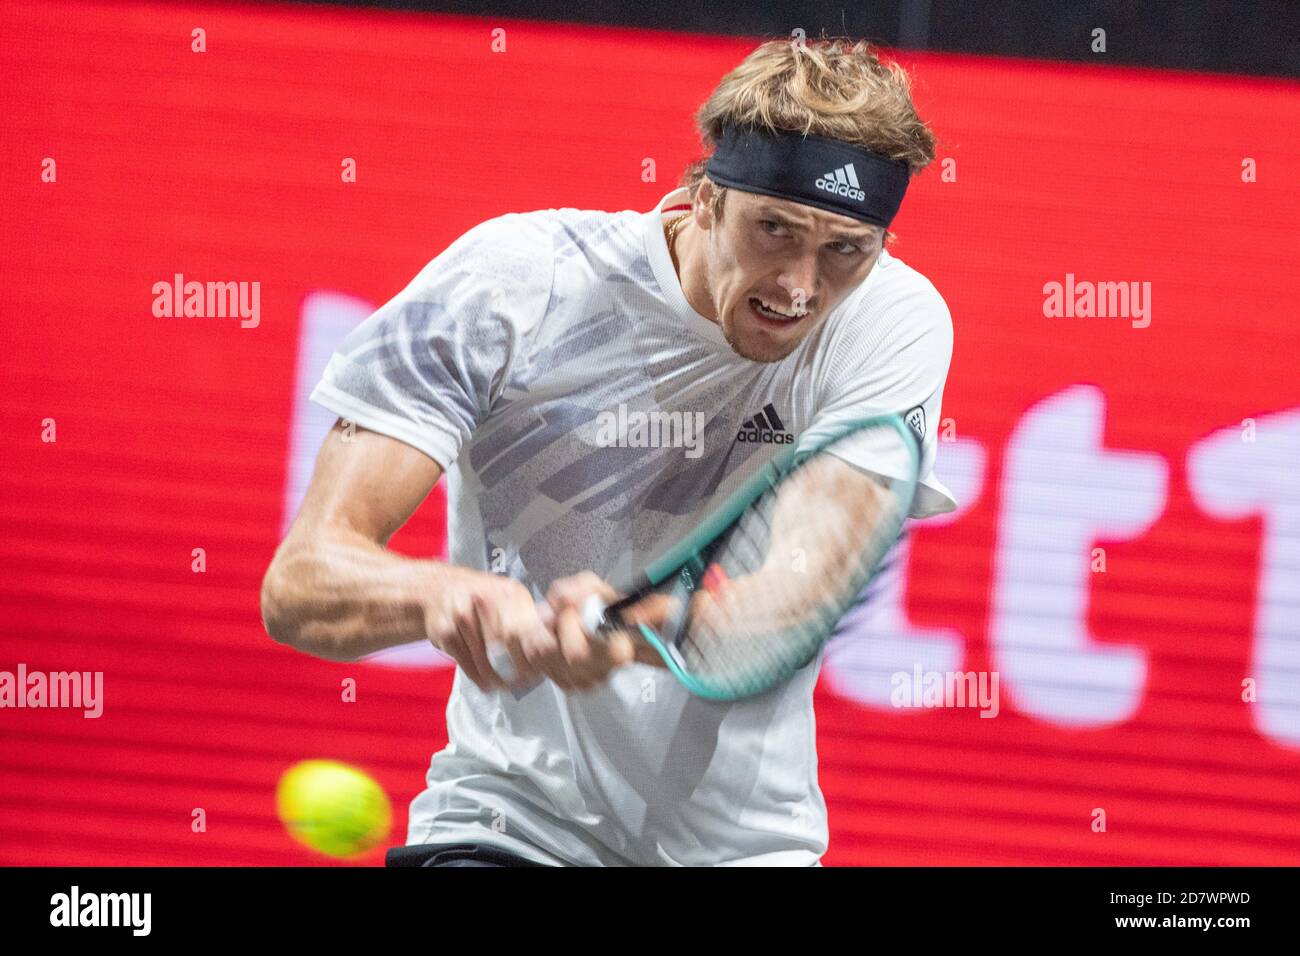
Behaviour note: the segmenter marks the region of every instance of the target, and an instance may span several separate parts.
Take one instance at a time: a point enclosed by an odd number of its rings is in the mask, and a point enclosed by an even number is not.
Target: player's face
[[[868,274],[879,256],[884,233],[881,227],[783,199],[728,189],[720,219],[714,221],[709,212],[712,184],[706,181],[697,196],[695,224],[701,226],[700,240],[704,250],[703,290],[726,339],[738,354],[753,361],[776,362],[790,354]]]

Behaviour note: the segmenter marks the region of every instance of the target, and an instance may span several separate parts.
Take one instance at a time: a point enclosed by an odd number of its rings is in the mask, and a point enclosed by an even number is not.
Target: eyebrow
[[[805,227],[776,208],[766,205],[760,205],[757,210],[760,215],[771,219],[788,228],[795,229],[802,231]],[[874,231],[869,231],[864,233],[842,232],[833,237],[833,241],[854,241],[875,242],[879,235]]]

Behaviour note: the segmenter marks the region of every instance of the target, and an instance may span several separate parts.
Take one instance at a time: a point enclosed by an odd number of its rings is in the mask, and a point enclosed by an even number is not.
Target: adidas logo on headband
[[[848,163],[824,175],[815,181],[816,188],[830,192],[836,195],[860,201],[865,200],[865,192],[860,188],[856,172],[852,163]]]
[[[724,128],[704,171],[715,184],[763,195],[773,196],[886,227],[895,218],[911,178],[909,164],[841,140],[782,129],[766,129],[729,125]],[[817,171],[831,169],[819,176]]]

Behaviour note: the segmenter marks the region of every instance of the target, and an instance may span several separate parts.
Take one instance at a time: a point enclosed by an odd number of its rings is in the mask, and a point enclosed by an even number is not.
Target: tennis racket
[[[778,455],[677,544],[646,568],[630,594],[607,606],[594,595],[582,609],[583,628],[595,639],[621,629],[654,647],[674,677],[695,695],[714,700],[734,700],[759,694],[787,680],[815,657],[896,541],[911,507],[919,475],[920,451],[918,435],[896,414],[843,422],[802,435],[798,444]],[[669,617],[656,629],[626,620],[622,613],[651,594],[669,595]],[[498,644],[489,648],[489,663],[508,684],[515,672],[507,651]],[[513,691],[519,698],[537,684]]]

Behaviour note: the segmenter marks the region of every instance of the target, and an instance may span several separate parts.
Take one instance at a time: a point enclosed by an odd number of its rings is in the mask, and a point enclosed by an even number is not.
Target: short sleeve
[[[502,215],[470,229],[420,271],[407,287],[353,330],[332,357],[310,398],[343,418],[402,441],[424,452],[446,471],[491,409],[527,341],[547,310],[554,270],[554,249],[547,222],[535,213]]]
[[[829,342],[830,356],[813,423],[801,440],[816,440],[817,434],[845,419],[892,413],[900,414],[921,439],[921,477],[911,511],[912,517],[927,517],[952,511],[957,507],[952,495],[933,472],[937,449],[936,432],[940,419],[942,396],[952,356],[953,336],[950,312],[940,294],[921,276],[913,272],[902,291],[894,289],[877,313],[851,316],[840,333]]]

